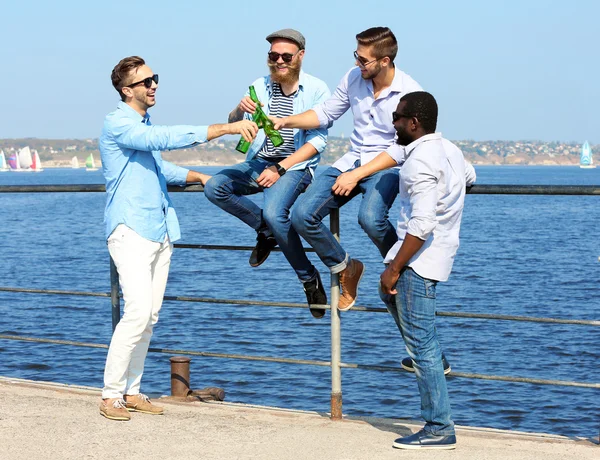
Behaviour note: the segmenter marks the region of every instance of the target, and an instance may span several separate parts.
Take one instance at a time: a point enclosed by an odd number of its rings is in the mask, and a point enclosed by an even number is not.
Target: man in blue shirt
[[[162,159],[160,150],[184,148],[227,134],[240,134],[249,141],[253,139],[258,129],[255,123],[245,120],[235,123],[206,126],[152,126],[147,111],[155,102],[158,78],[140,57],[134,56],[122,59],[112,71],[111,80],[121,99],[115,111],[107,115],[99,142],[104,176],[106,181],[107,201],[105,212],[105,227],[109,252],[117,268],[124,301],[124,313],[113,334],[107,357],[100,410],[102,415],[112,420],[130,420],[129,410],[162,415],[163,409],[152,404],[146,396],[140,393],[140,384],[153,326],[157,322],[166,286],[173,242],[180,238],[179,224],[167,191],[167,184],[183,185],[190,182],[205,183],[209,176],[178,167]]]
[[[312,181],[314,172],[327,141],[327,127],[316,127],[312,129],[284,129],[280,131],[284,143],[275,147],[261,130],[250,148],[245,162],[222,170],[208,181],[205,188],[205,196],[220,208],[237,217],[257,232],[257,244],[251,254],[249,262],[252,267],[257,267],[265,261],[274,247],[278,245],[302,283],[312,315],[317,318],[323,317],[326,310],[312,306],[327,304],[327,297],[318,272],[304,252],[300,238],[290,223],[290,209],[298,197]],[[305,51],[305,37],[294,29],[283,29],[266,36],[271,45],[267,56],[270,75],[257,79],[253,85],[266,114],[279,117],[301,113],[325,101],[330,95],[329,89],[324,82],[302,71],[301,66]],[[250,118],[257,106],[247,94],[229,116],[229,122]],[[263,192],[264,204],[262,208],[246,196]]]
[[[397,169],[382,171],[365,178],[347,196],[333,193],[332,188],[336,182],[344,180],[346,172],[365,164],[393,144],[395,133],[392,121],[392,114],[403,94],[421,90],[420,85],[408,75],[395,67],[394,62],[398,47],[394,34],[388,27],[374,27],[357,34],[357,46],[354,56],[357,66],[350,69],[342,79],[331,98],[313,109],[303,113],[275,121],[275,128],[298,128],[309,129],[328,127],[350,109],[354,118],[354,129],[351,136],[351,150],[343,156],[317,178],[314,183],[298,201],[292,214],[292,225],[297,231],[315,250],[317,254],[332,273],[340,273],[341,294],[338,307],[340,311],[348,310],[355,304],[359,282],[364,272],[364,265],[357,259],[352,259],[322,221],[332,210],[341,207],[357,195],[363,194],[358,217],[359,223],[384,257],[397,240],[394,226],[388,221],[388,213],[398,193],[399,177]]]

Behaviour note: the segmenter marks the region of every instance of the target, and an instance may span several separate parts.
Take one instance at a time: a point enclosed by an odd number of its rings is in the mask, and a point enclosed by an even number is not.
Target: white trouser
[[[108,249],[117,269],[124,302],[124,313],[113,334],[106,361],[102,398],[121,398],[124,394],[135,395],[140,392],[140,384],[153,327],[157,322],[165,291],[173,246],[167,236],[163,243],[152,242],[140,236],[136,232],[121,223],[108,238]]]

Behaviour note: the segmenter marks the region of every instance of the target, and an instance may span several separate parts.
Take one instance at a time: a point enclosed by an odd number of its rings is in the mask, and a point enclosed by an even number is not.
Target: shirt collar
[[[435,140],[440,140],[442,137],[442,133],[436,132],[438,133],[433,133],[425,135],[415,140],[405,147],[405,157],[408,157],[412,152],[414,150],[421,144],[428,141]]]
[[[396,66],[394,69],[394,77],[391,85],[390,86],[390,91],[399,92],[403,92],[404,88],[403,81],[403,74]]]
[[[118,104],[118,108],[124,111],[126,115],[132,118],[137,121],[147,124],[150,118],[150,116],[148,113],[143,117],[136,111],[131,107],[129,105],[122,101],[121,100]]]

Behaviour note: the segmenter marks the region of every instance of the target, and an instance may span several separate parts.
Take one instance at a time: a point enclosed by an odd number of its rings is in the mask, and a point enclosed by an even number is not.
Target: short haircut
[[[430,93],[423,91],[409,93],[404,95],[400,100],[406,102],[405,106],[403,111],[407,114],[416,117],[419,122],[427,134],[435,132],[437,124],[438,110],[438,106],[436,100]]]
[[[392,31],[387,27],[374,27],[361,32],[356,35],[357,42],[361,45],[366,46],[372,46],[374,51],[373,54],[378,60],[388,56],[390,60],[393,63],[398,51],[398,46],[396,38]]]
[[[119,94],[122,101],[126,101],[126,96],[123,94],[122,89],[126,84],[131,72],[146,64],[145,63],[144,59],[138,56],[131,56],[123,59],[114,67],[111,74],[111,78],[113,86]]]

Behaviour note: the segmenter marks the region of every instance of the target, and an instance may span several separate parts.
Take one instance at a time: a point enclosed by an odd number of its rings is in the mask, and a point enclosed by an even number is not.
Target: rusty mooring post
[[[180,356],[170,357],[171,367],[171,395],[177,397],[187,397],[190,392],[190,366],[191,358]]]

